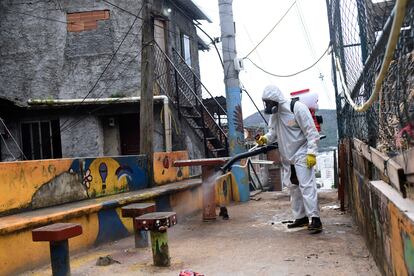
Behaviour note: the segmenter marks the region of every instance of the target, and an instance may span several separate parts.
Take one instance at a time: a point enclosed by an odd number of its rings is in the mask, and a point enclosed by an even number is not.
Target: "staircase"
[[[227,115],[225,109],[211,94],[191,67],[189,67],[179,53],[173,49],[171,58],[154,42],[155,72],[155,82],[160,93],[168,96],[173,106],[177,112],[180,120],[183,119],[193,128],[196,134],[203,143],[206,157],[220,157],[229,156],[227,134],[223,127],[227,122]]]

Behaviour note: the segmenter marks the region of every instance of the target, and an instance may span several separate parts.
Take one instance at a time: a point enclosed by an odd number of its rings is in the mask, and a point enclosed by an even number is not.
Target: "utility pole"
[[[235,36],[235,25],[233,19],[232,4],[233,0],[219,0],[219,8],[221,31],[222,50],[224,66],[224,79],[226,91],[226,100],[228,119],[228,137],[230,153],[230,156],[234,156],[245,151],[244,135],[243,120],[241,104],[241,92],[239,80],[239,74],[235,67],[235,60],[237,56]],[[248,177],[244,169],[234,165],[232,171],[236,179],[239,192],[239,201],[248,201],[250,196]]]
[[[143,17],[141,63],[141,80],[140,123],[140,153],[147,155],[147,166],[149,186],[153,186],[153,138],[154,132],[153,97],[154,64],[154,51],[153,47],[154,29],[153,21],[151,16],[152,0],[143,0]]]

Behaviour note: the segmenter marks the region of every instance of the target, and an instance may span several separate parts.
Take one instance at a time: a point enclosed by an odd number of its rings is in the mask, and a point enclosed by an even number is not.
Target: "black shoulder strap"
[[[294,109],[295,103],[300,99],[298,98],[293,98],[291,101],[290,106],[290,110],[293,114],[294,113]]]

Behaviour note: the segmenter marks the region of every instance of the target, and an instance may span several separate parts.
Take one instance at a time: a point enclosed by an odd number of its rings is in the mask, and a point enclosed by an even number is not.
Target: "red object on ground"
[[[188,269],[181,271],[179,275],[180,276],[204,276],[204,274],[196,273],[198,272],[194,272],[191,270],[186,270]]]

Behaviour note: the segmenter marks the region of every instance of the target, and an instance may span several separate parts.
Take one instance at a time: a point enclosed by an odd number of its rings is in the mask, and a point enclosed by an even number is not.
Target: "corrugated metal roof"
[[[174,4],[178,5],[187,11],[191,15],[193,19],[198,20],[205,20],[209,22],[209,23],[213,23],[212,22],[208,16],[191,0],[171,0]]]

